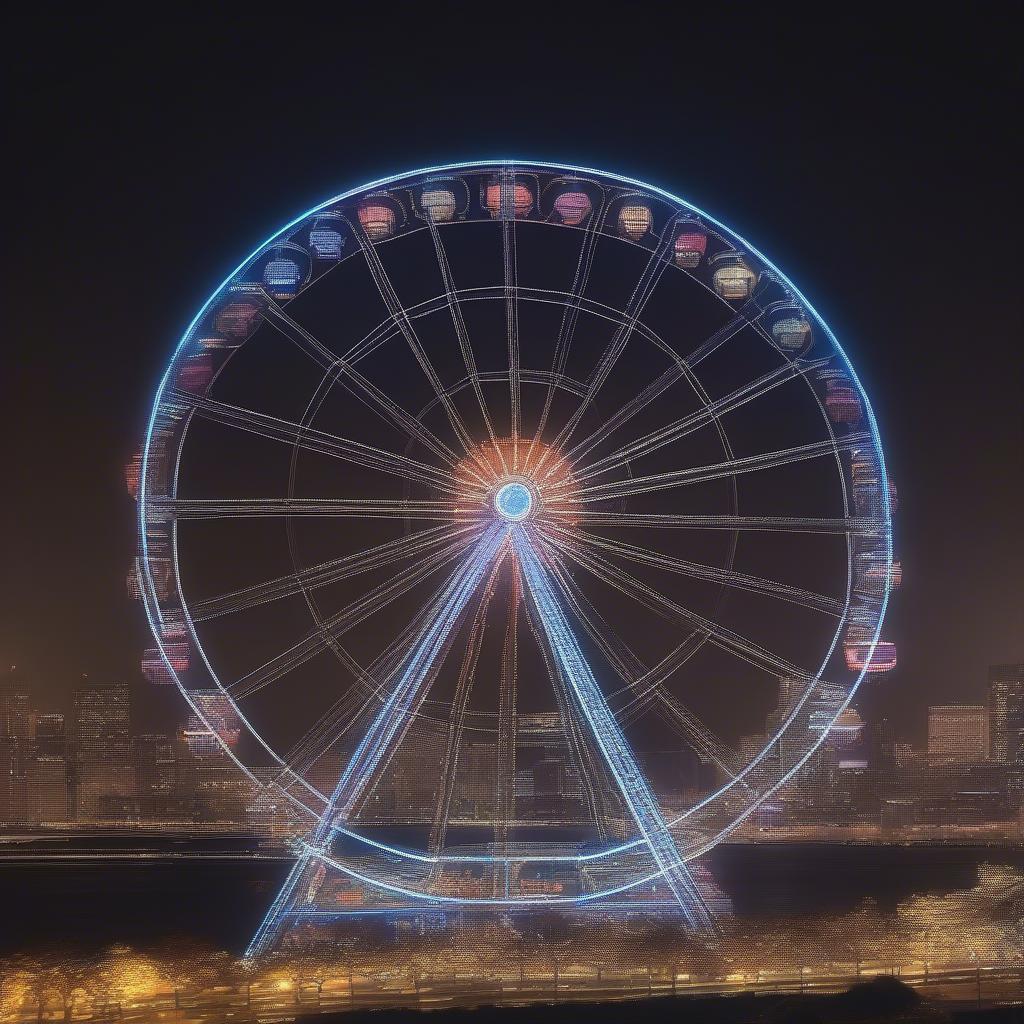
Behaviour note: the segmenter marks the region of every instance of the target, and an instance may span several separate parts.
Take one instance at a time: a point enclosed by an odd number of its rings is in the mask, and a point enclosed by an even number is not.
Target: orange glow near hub
[[[500,439],[481,443],[475,447],[456,465],[455,474],[459,495],[459,512],[489,517],[497,514],[495,502],[500,490],[510,484],[521,484],[529,491],[531,499],[529,514],[531,520],[566,525],[575,521],[574,511],[578,506],[577,489],[569,463],[550,446],[542,442],[525,439]]]

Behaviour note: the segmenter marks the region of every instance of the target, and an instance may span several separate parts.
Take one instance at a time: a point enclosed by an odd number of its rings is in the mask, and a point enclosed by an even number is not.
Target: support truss
[[[378,710],[345,767],[321,817],[249,947],[248,956],[266,954],[286,926],[316,894],[314,876],[329,850],[337,828],[345,824],[404,738],[447,652],[463,615],[486,578],[490,578],[480,609],[488,603],[496,569],[510,542],[516,558],[511,597],[513,610],[518,606],[520,590],[527,596],[541,625],[549,654],[573,701],[573,716],[594,743],[655,862],[658,874],[671,891],[690,927],[703,934],[715,929],[714,919],[682,858],[661,811],[575,637],[564,608],[567,598],[539,555],[530,531],[518,524],[497,522],[487,528],[431,605],[406,655],[398,664]],[[508,748],[514,744],[515,610],[505,640],[501,717],[506,720],[498,741]],[[462,675],[472,674],[475,658],[476,637],[472,636]],[[502,803],[510,803],[512,792],[501,792]],[[507,845],[507,833],[497,837],[499,844]],[[473,632],[479,632],[480,611]],[[504,879],[507,898],[508,870]]]

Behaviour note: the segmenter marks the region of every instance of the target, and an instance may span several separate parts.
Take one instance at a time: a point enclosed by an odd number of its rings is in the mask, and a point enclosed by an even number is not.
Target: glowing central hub
[[[520,521],[524,519],[530,514],[533,504],[533,497],[529,488],[521,482],[509,482],[500,488],[494,498],[494,506],[499,515],[508,521]]]

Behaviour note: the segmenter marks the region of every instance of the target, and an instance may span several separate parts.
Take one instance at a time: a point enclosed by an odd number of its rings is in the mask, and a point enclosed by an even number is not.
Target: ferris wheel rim
[[[874,454],[882,471],[880,487],[883,501],[884,540],[888,562],[892,562],[891,511],[888,482],[879,430],[869,398],[844,350],[826,321],[787,276],[762,252],[734,230],[690,202],[648,183],[612,172],[543,161],[504,158],[500,160],[480,160],[422,168],[389,176],[329,198],[287,224],[258,247],[222,282],[200,309],[180,340],[158,389],[146,434],[139,491],[139,515],[144,571],[150,573],[146,551],[147,469],[156,416],[176,359],[202,317],[243,270],[290,230],[331,205],[408,179],[445,172],[478,170],[498,166],[511,166],[590,174],[659,195],[670,202],[691,211],[742,243],[747,251],[772,271],[798,299],[823,329],[862,398]],[[878,641],[889,598],[889,584],[886,580],[872,646]],[[854,697],[865,676],[866,668],[861,670],[836,718]],[[838,630],[817,674],[820,678],[839,641]],[[804,764],[817,748],[813,748],[770,792],[775,791]],[[674,820],[677,825],[691,813],[722,793],[727,786]],[[638,840],[632,843],[611,848],[594,856],[606,856],[639,844]],[[201,713],[172,669],[177,684],[201,718]],[[249,730],[259,738],[254,725],[239,711]],[[179,594],[186,617],[190,606],[179,589]],[[767,747],[744,770],[744,774],[766,753]],[[203,651],[202,656],[214,678],[219,680]],[[248,772],[249,768],[228,751],[237,764]],[[264,743],[266,750],[281,763],[277,753]],[[147,601],[146,610],[155,631],[152,612]],[[754,813],[756,803],[746,813]]]

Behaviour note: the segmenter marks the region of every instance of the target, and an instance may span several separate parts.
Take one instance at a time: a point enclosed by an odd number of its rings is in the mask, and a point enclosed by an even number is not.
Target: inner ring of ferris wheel
[[[190,328],[160,389],[141,467],[139,588],[154,628],[162,667],[236,763],[265,783],[271,766],[279,793],[313,821],[325,813],[329,796],[307,773],[352,725],[386,704],[386,684],[423,632],[442,580],[498,526],[514,539],[494,546],[478,587],[450,625],[466,634],[455,653],[432,649],[439,662],[465,660],[497,631],[486,617],[504,600],[505,649],[492,676],[499,707],[469,710],[464,671],[454,673],[448,696],[421,695],[400,714],[404,729],[447,722],[450,759],[465,755],[464,735],[493,737],[495,753],[516,754],[516,650],[532,639],[540,661],[554,657],[537,587],[565,606],[581,652],[603,668],[603,698],[620,734],[654,706],[702,764],[714,767],[714,783],[664,814],[685,860],[699,855],[770,796],[811,754],[869,672],[885,671],[895,655],[878,637],[893,576],[888,483],[872,411],[852,369],[828,328],[785,277],[753,248],[702,212],[656,189],[607,174],[541,165],[481,164],[404,175],[329,201],[274,236],[218,290]],[[800,684],[759,752],[744,756],[703,725],[669,686],[675,674],[711,649]],[[259,583],[187,600],[179,556],[179,522],[284,518],[291,569]],[[210,395],[243,347],[209,327],[248,301],[257,321],[319,370],[303,412],[292,421]],[[279,499],[184,497],[180,492],[187,434],[196,419],[290,445],[287,494]],[[284,652],[223,684],[196,626],[274,603],[284,593],[304,602],[316,628]],[[311,650],[332,655],[354,679],[342,708],[334,705],[284,753],[266,738],[245,704],[296,670]],[[432,846],[421,852],[380,840],[354,816],[331,826],[358,844],[429,863],[590,862],[642,847],[643,837],[608,835],[585,850],[508,851],[510,824],[497,819],[518,800],[508,781],[496,784],[493,844],[484,853]],[[292,316],[292,301],[347,261],[360,263],[388,312],[342,351]],[[763,534],[779,537],[840,537],[845,550],[845,576],[831,594],[735,568],[737,550]],[[803,667],[724,623],[725,606],[738,593],[809,610],[832,623],[818,662]],[[736,483],[814,461],[830,463],[841,498],[841,515],[741,514]],[[823,438],[764,451],[734,450],[730,419],[794,384],[810,395],[824,429]],[[685,352],[645,320],[647,304],[673,274],[697,286],[728,318]],[[346,526],[363,516],[401,525],[398,535],[312,565],[302,555],[302,530],[321,517]],[[491,284],[464,286],[453,277],[447,236],[472,222],[501,237],[503,276]],[[410,579],[433,587],[383,651],[361,660],[344,647],[349,631],[387,605]],[[312,454],[400,481],[400,492],[312,498],[303,493],[303,458]],[[558,289],[525,283],[524,236],[542,226],[575,236],[576,270]],[[443,288],[403,306],[387,246],[414,232],[427,239]],[[682,640],[650,665],[609,621],[627,600],[684,631]],[[341,391],[407,437],[402,449],[349,439],[328,429],[324,414]],[[639,272],[617,305],[588,290],[595,251],[609,245],[637,250]],[[433,394],[417,407],[391,400],[379,354],[403,348],[412,353]],[[747,333],[774,357],[771,366],[739,361],[746,374],[706,390],[699,371]],[[561,322],[547,360],[523,361],[531,343],[518,332],[531,307],[555,307]],[[728,538],[706,562],[649,546],[649,537],[690,532]],[[717,440],[718,460],[651,468],[652,458],[704,430]],[[469,331],[478,306],[501,311],[506,335],[487,343],[504,354],[504,365],[478,365],[484,346]],[[716,589],[703,614],[675,601],[646,572],[698,580]],[[322,597],[339,580],[414,560],[338,610]],[[439,350],[419,340],[443,318],[466,373],[439,377]],[[679,491],[722,485],[726,511],[688,511]],[[644,421],[662,397],[686,387],[697,403],[672,420]],[[623,353],[664,355],[660,373],[628,378]],[[257,770],[224,723],[231,714],[266,756]],[[572,341],[598,352],[589,373],[571,365]],[[549,663],[563,721],[573,695]],[[591,592],[598,582],[616,594],[617,606]]]

